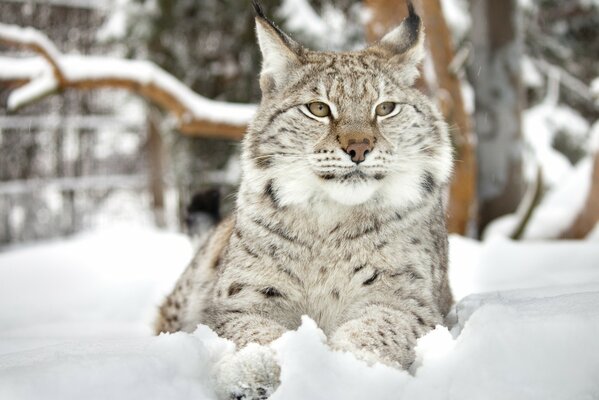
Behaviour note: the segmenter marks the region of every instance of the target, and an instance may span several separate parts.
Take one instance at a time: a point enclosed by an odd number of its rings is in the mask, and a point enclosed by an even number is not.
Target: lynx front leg
[[[333,349],[353,352],[359,358],[370,363],[379,362],[395,366],[400,366],[407,369],[412,363],[415,357],[414,348],[417,338],[430,330],[433,324],[427,325],[421,316],[413,313],[378,305],[366,307],[358,318],[350,320],[339,327],[334,333],[331,339],[331,345]]]
[[[224,321],[215,327],[218,334],[235,342],[239,351],[223,359],[217,367],[216,379],[217,391],[221,399],[234,400],[261,400],[266,399],[275,391],[279,384],[280,369],[275,359],[273,350],[266,346],[287,330],[278,323],[260,316],[243,314],[238,316],[225,315]]]

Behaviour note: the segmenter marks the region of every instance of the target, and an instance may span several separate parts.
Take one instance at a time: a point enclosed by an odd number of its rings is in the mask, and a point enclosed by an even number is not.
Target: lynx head
[[[338,53],[310,51],[298,44],[267,19],[257,6],[256,29],[263,60],[260,84],[263,95],[261,105],[244,141],[243,190],[265,191],[281,205],[305,205],[326,201],[347,206],[370,203],[377,206],[409,207],[422,201],[447,183],[452,169],[452,152],[446,126],[433,105],[425,96],[412,87],[419,74],[418,68],[424,55],[423,34],[420,20],[410,3],[408,17],[378,43],[362,51]]]

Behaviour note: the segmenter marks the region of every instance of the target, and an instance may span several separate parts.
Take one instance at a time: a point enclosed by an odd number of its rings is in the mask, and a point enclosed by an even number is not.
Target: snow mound
[[[311,319],[304,317],[301,327],[285,334],[271,345],[281,368],[281,384],[271,399],[461,399],[591,399],[599,397],[599,306],[599,248],[592,242],[513,242],[506,240],[476,241],[455,236],[450,239],[452,287],[459,301],[449,317],[450,329],[439,326],[417,342],[417,359],[409,372],[378,364],[369,366],[350,353],[330,351],[326,337]],[[180,235],[132,227],[121,227],[40,245],[9,249],[0,255],[0,399],[217,399],[213,377],[219,362],[234,352],[236,346],[201,325],[193,334],[181,333],[153,336],[149,327],[157,305],[171,287],[191,256],[189,241]]]

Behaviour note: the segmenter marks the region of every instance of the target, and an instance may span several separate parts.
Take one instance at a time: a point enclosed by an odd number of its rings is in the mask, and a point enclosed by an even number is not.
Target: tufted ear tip
[[[398,66],[397,72],[401,74],[402,79],[409,85],[413,84],[419,73],[418,67],[425,55],[424,42],[424,34],[421,19],[416,12],[412,2],[407,1],[408,15],[401,23],[401,24],[389,32],[375,45],[371,47],[371,50],[380,56],[387,59],[393,64]]]
[[[416,12],[411,1],[408,1],[408,16],[402,21],[400,25],[385,35],[381,40],[378,46],[383,47],[388,51],[395,55],[404,53],[408,51],[419,44],[423,36],[421,19]]]
[[[261,3],[257,0],[252,0],[252,6],[254,10],[255,16],[257,18],[267,19],[265,15],[264,10]]]
[[[421,34],[421,30],[422,26],[421,19],[416,12],[414,7],[412,1],[407,2],[408,11],[408,15],[406,19],[401,23],[406,25],[406,33],[409,37],[409,42],[417,42]]]
[[[256,31],[258,42],[263,58],[261,77],[261,86],[264,93],[279,85],[287,79],[290,69],[299,64],[302,51],[301,47],[271,21],[266,17],[262,8],[259,2],[252,1],[256,15]]]

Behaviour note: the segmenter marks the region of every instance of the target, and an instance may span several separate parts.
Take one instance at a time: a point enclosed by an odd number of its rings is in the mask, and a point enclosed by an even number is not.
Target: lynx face
[[[359,52],[341,53],[314,52],[304,49],[265,19],[258,18],[257,33],[264,59],[261,83],[263,98],[258,114],[246,138],[244,156],[245,161],[244,176],[249,185],[256,185],[256,191],[266,184],[272,195],[281,205],[296,204],[310,205],[318,201],[332,201],[345,205],[355,205],[370,202],[377,205],[408,207],[417,203],[437,186],[445,184],[450,177],[452,158],[447,129],[438,112],[426,97],[411,87],[418,74],[418,65],[422,59],[423,43],[419,20],[408,19],[395,30],[386,35],[379,44]]]

